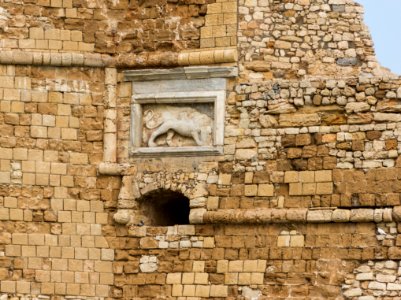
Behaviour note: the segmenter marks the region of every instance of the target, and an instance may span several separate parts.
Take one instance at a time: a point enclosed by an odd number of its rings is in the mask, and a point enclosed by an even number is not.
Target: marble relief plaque
[[[237,67],[205,66],[195,66],[171,69],[150,69],[125,71],[126,80],[132,81],[131,124],[130,139],[130,155],[135,156],[153,156],[166,155],[189,156],[218,155],[223,154],[224,138],[224,122],[227,79],[237,75]]]
[[[208,154],[220,154],[222,151],[224,131],[223,129],[224,121],[224,105],[225,93],[215,91],[209,92],[201,91],[199,92],[187,92],[147,94],[140,94],[133,98],[132,114],[133,118],[132,122],[131,137],[132,143],[131,150],[131,154],[136,155],[163,155],[161,154],[197,155],[197,153]]]
[[[214,124],[213,103],[183,104],[174,104],[144,104],[142,107],[142,138],[141,147],[164,147],[213,146]]]

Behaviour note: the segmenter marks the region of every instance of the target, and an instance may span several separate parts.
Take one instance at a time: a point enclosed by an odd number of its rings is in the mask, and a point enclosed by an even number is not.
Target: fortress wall
[[[245,1],[136,1],[27,0],[23,1],[1,1],[0,107],[0,295],[5,299],[112,299],[366,299],[400,297],[401,281],[399,270],[401,257],[399,232],[400,210],[400,79],[382,71],[375,61],[371,39],[362,21],[362,7],[349,0]],[[185,157],[179,156],[141,157],[130,155],[132,83],[124,71],[130,68],[205,64],[239,68],[239,77],[227,79],[224,119],[224,142],[222,155]],[[155,226],[136,201],[153,190],[166,189],[181,193],[189,199],[191,225]],[[235,51],[237,44],[239,57],[237,66]],[[118,213],[127,219],[122,225]]]
[[[332,77],[357,76],[362,73],[372,73],[379,74],[380,72],[374,53],[373,44],[368,30],[363,21],[363,8],[355,1],[342,0],[324,1],[310,0],[276,1],[272,0],[260,1],[239,1],[239,21],[238,40],[241,60],[244,64],[244,78],[261,81],[275,78]]]

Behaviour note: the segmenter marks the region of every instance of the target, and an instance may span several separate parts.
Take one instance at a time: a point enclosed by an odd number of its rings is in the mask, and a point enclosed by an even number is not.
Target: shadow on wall
[[[381,65],[397,75],[401,75],[401,61],[399,48],[401,48],[401,19],[399,16],[401,9],[401,1],[387,0],[383,0],[379,1],[375,0],[355,0],[364,7],[365,14],[364,15],[364,23],[368,26],[374,42],[374,46],[377,58]]]
[[[181,193],[165,189],[157,189],[146,194],[137,200],[138,202],[140,214],[144,217],[144,225],[155,226],[168,226],[189,224],[189,216],[190,210],[189,203],[189,199],[182,194]]]

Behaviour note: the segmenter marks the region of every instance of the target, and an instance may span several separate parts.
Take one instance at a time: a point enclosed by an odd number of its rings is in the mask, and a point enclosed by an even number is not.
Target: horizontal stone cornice
[[[398,217],[394,215],[394,208],[355,208],[349,209],[327,208],[295,208],[287,209],[283,208],[281,209],[225,209],[214,211],[202,211],[198,216],[194,216],[191,223],[198,224],[259,224],[282,223],[332,223],[367,223],[365,222],[386,223],[392,222]]]
[[[216,49],[188,50],[180,52],[157,52],[137,54],[123,54],[116,56],[111,56],[106,54],[92,53],[59,52],[43,51],[13,50],[4,50],[0,52],[0,64],[19,65],[54,66],[65,67],[92,67],[137,68],[162,67],[172,67],[198,65],[233,63],[237,62],[237,50],[234,48]]]

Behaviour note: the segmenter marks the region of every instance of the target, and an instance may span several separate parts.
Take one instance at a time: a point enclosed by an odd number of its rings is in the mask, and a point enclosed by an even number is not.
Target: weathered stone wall
[[[354,1],[342,0],[323,1],[309,0],[291,1],[261,0],[257,1],[239,0],[239,32],[238,32],[240,52],[248,78],[252,80],[268,80],[274,78],[280,78],[327,77],[357,76],[361,73],[380,73],[374,53],[372,41],[369,33],[362,20],[362,7]]]
[[[400,126],[401,80],[381,70],[376,61],[369,35],[362,21],[362,8],[351,0],[237,1],[152,1],[0,0],[1,47],[0,72],[0,289],[2,299],[64,298],[85,299],[350,299],[367,300],[400,297],[401,284],[399,270],[401,256],[400,221],[401,165]],[[222,155],[186,157],[141,157],[131,155],[132,83],[124,71],[130,68],[199,65],[238,66],[239,77],[227,79],[224,121],[224,144]],[[152,226],[152,220],[136,201],[151,191],[176,190],[189,199],[191,224],[171,226]],[[239,65],[234,46],[238,46]]]
[[[2,40],[1,49],[17,49],[91,52],[112,54],[131,53],[139,53],[145,51],[175,51],[188,48],[199,48],[200,38],[200,28],[204,23],[207,8],[205,0],[171,1],[153,1],[149,0],[137,1],[119,0],[115,1],[77,0],[46,0],[34,1],[26,0],[10,1],[2,0],[1,5],[1,24],[4,29],[1,35]]]
[[[107,207],[113,206],[119,186],[119,178],[99,178],[96,173],[96,165],[102,160],[104,72],[100,69],[84,69],[40,68],[25,66],[3,66],[1,68],[1,145],[0,149],[1,165],[1,250],[3,254],[1,261],[1,292],[11,295],[21,294],[32,295],[81,295],[105,297],[109,295],[109,285],[113,283],[112,264],[114,253],[102,232],[102,226],[108,223]]]

